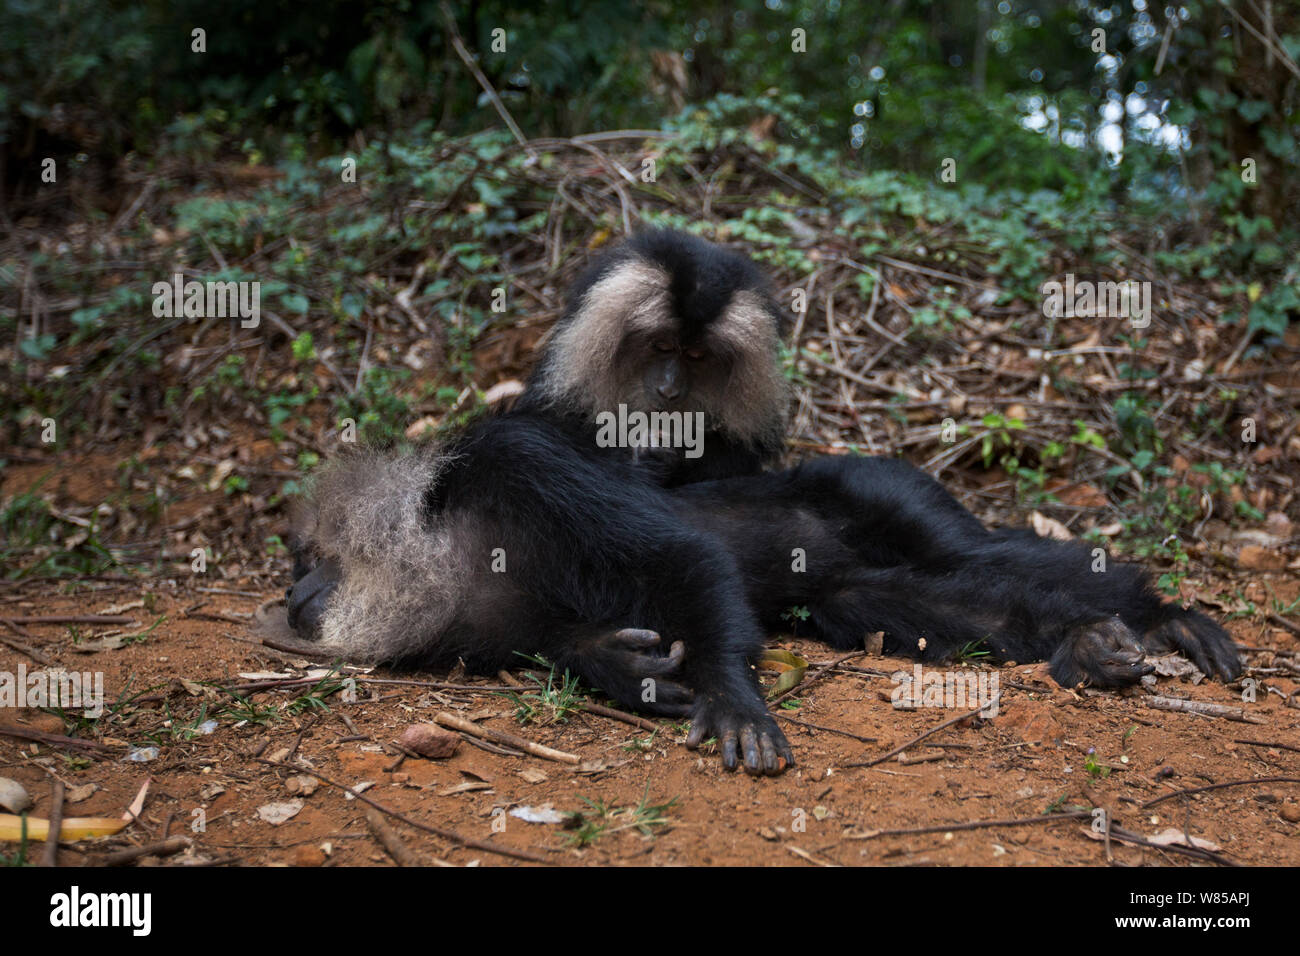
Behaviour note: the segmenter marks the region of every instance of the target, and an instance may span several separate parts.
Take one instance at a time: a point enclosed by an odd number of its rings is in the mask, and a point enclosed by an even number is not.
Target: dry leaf
[[[1183,831],[1173,828],[1169,828],[1147,838],[1151,843],[1161,846],[1180,845],[1204,849],[1213,852],[1220,850],[1220,846],[1210,841],[1188,834]]]
[[[759,659],[758,666],[761,670],[775,671],[779,673],[778,679],[768,691],[768,696],[778,696],[794,688],[802,681],[808,666],[807,661],[791,652],[781,649],[770,649],[764,651]]]
[[[297,798],[288,801],[265,804],[257,809],[259,818],[272,825],[280,825],[296,816],[304,808],[304,802]]]
[[[1063,541],[1068,541],[1073,539],[1071,532],[1060,522],[1036,511],[1030,515],[1030,524],[1035,533],[1042,537]]]
[[[564,824],[573,814],[554,809],[550,803],[538,807],[522,806],[511,809],[509,815],[530,823],[553,824]]]
[[[67,790],[65,798],[65,803],[72,804],[82,802],[92,796],[100,787],[94,783],[89,783],[84,785],[72,787]]]
[[[446,788],[438,792],[438,796],[450,796],[465,792],[488,790],[492,789],[493,785],[485,782],[475,781],[468,781]]]
[[[122,819],[126,822],[130,822],[138,818],[142,811],[143,807],[152,778],[147,776],[135,798],[127,810],[123,814]]]

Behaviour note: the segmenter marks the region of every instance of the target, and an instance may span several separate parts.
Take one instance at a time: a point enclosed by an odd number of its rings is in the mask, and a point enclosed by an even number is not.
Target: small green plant
[[[145,735],[147,739],[159,746],[164,746],[170,743],[185,742],[204,735],[202,725],[208,721],[208,705],[205,701],[201,706],[197,715],[192,721],[185,722],[174,717],[169,705],[165,702],[163,708],[165,719],[160,729]]]
[[[267,395],[264,400],[265,413],[272,437],[278,441],[284,440],[286,434],[282,426],[296,417],[298,426],[308,425],[310,420],[304,413],[304,409],[315,396],[313,388],[313,393],[305,394],[282,392]]]
[[[1090,748],[1085,757],[1084,766],[1089,775],[1095,779],[1104,779],[1108,777],[1112,771],[1111,767],[1101,763],[1097,760],[1095,748]]]
[[[1227,611],[1224,616],[1226,620],[1246,619],[1255,617],[1259,612],[1257,605],[1246,597],[1244,591],[1236,588],[1233,595],[1236,599],[1232,610]]]
[[[602,801],[597,801],[582,797],[583,802],[589,807],[589,811],[578,811],[573,818],[574,833],[570,837],[570,845],[581,847],[589,845],[604,835],[630,829],[636,829],[645,837],[653,836],[656,828],[667,826],[672,822],[667,813],[678,802],[675,797],[665,803],[653,805],[648,803],[648,783],[646,791],[635,807],[614,807]]]
[[[973,663],[981,661],[990,656],[990,651],[982,646],[988,638],[982,638],[967,643],[955,655],[957,661],[961,663]]]
[[[61,706],[40,707],[43,712],[57,716],[63,723],[65,736],[88,739],[92,739],[98,735],[100,730],[100,723],[104,715],[95,718],[87,717],[82,709],[74,708],[70,710]]]
[[[264,704],[254,701],[250,695],[242,695],[234,691],[226,690],[234,702],[225,706],[221,712],[221,716],[228,717],[236,722],[245,722],[260,726],[266,726],[281,719],[282,715],[278,708],[271,704]]]
[[[370,443],[384,444],[404,440],[404,424],[410,417],[410,403],[397,389],[410,378],[410,370],[373,367],[367,370],[362,379],[361,386],[354,394],[337,396],[334,400],[335,420],[350,418],[357,423],[359,437]]]
[[[659,731],[655,731],[645,737],[637,738],[633,738],[620,749],[630,753],[643,753],[652,751]]]
[[[307,691],[287,703],[284,710],[293,716],[309,710],[330,710],[325,699],[348,687],[347,681],[335,676],[336,670],[332,671],[323,677]]]
[[[93,762],[90,758],[83,755],[59,752],[59,756],[63,761],[65,771],[71,773],[87,769],[93,766]]]
[[[33,490],[14,496],[0,510],[0,562],[5,568],[5,576],[15,580],[34,575],[72,577],[101,573],[117,564],[116,558],[98,539],[98,531],[93,517],[88,527],[75,524],[52,511],[50,504]]]
[[[129,635],[124,636],[122,639],[124,645],[139,644],[143,644],[156,629],[167,619],[166,615],[161,615],[152,624],[142,631]]]
[[[27,813],[22,813],[21,818],[21,826],[20,841],[12,854],[0,853],[0,866],[9,867],[24,867],[33,865],[27,858],[27,854],[29,842],[28,838]]]
[[[582,692],[578,679],[566,670],[557,678],[555,666],[540,656],[520,655],[547,670],[544,677],[530,670],[524,675],[536,685],[536,689],[522,693],[510,692],[506,694],[516,707],[515,719],[522,724],[533,723],[543,725],[567,722],[570,716],[582,709]]]
[[[1284,617],[1293,615],[1300,611],[1300,595],[1297,598],[1289,603],[1284,603],[1279,599],[1273,598],[1272,603],[1274,612],[1278,615]]]
[[[314,359],[316,354],[311,332],[302,332],[294,340],[291,347],[295,362],[302,364]]]
[[[1180,592],[1180,587],[1181,583],[1186,577],[1186,572],[1181,570],[1166,572],[1160,575],[1157,580],[1157,587],[1166,595],[1172,597],[1177,596]]]
[[[1005,465],[1008,461],[1018,468],[1019,462],[1016,452],[1020,445],[1020,439],[1012,433],[1025,430],[1025,423],[1021,418],[1007,417],[997,413],[989,413],[983,417],[982,423],[987,430],[981,438],[981,456],[985,469],[991,466],[998,448],[1006,449],[999,462]]]
[[[798,633],[799,624],[806,622],[811,615],[810,609],[805,606],[792,606],[780,614],[781,619],[785,621],[790,625],[790,629],[792,633]]]

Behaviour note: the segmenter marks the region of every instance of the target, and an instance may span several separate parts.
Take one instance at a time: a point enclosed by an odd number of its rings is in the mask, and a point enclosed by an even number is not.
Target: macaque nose
[[[648,393],[653,388],[653,394],[665,402],[679,401],[689,392],[689,380],[677,357],[670,355],[654,365],[645,378],[645,384]]]

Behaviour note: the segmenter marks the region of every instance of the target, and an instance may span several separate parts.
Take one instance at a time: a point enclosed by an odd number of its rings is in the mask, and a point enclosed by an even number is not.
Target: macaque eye
[[[706,349],[698,348],[684,350],[687,358],[694,361],[698,361],[704,359],[706,356]]]
[[[665,352],[675,351],[675,346],[672,342],[665,340],[658,340],[653,343],[653,347],[658,351]]]

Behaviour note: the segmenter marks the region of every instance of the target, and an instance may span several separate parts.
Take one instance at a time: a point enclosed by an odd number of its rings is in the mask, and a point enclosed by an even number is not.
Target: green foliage
[[[644,837],[653,837],[657,829],[672,825],[668,812],[677,804],[677,797],[661,804],[649,804],[648,783],[646,791],[636,805],[631,807],[618,807],[600,800],[581,798],[589,809],[574,814],[572,825],[573,833],[570,837],[570,844],[577,847],[585,847],[605,835],[634,828]]]
[[[338,678],[336,667],[323,677],[308,690],[286,703],[284,707],[285,712],[291,715],[297,715],[309,710],[330,711],[327,701],[329,697],[349,687],[348,681]]]
[[[353,395],[339,394],[334,401],[336,421],[349,418],[357,423],[359,440],[366,444],[388,445],[404,439],[404,424],[409,417],[410,409],[408,402],[398,391],[398,386],[410,378],[409,370],[376,367],[366,370],[360,388]]]
[[[228,718],[238,723],[244,722],[258,726],[267,726],[283,719],[283,713],[277,705],[272,703],[261,703],[253,700],[252,696],[229,690],[225,692],[232,698],[232,702],[223,708],[218,716]]]
[[[800,624],[806,622],[811,615],[810,609],[805,606],[793,606],[780,613],[780,618],[788,624],[793,635],[798,633]]]
[[[529,670],[524,676],[535,685],[536,690],[519,693],[511,692],[506,695],[515,704],[517,721],[522,724],[534,723],[544,725],[567,723],[570,716],[581,710],[583,691],[576,676],[571,675],[566,669],[562,675],[557,675],[555,666],[539,656],[520,655],[546,670],[545,677]]]
[[[25,812],[21,814],[20,839],[17,845],[8,853],[0,853],[0,866],[7,867],[24,867],[36,865],[28,857],[29,842],[28,835],[28,816]]]
[[[1084,766],[1087,773],[1094,779],[1106,779],[1111,773],[1113,768],[1100,762],[1096,756],[1095,748],[1090,748],[1085,756]]]
[[[54,512],[49,502],[33,491],[18,494],[0,504],[0,561],[5,567],[5,577],[15,580],[33,576],[78,576],[101,573],[117,564],[116,557],[97,539],[97,530],[93,521],[88,527],[81,526]]]

